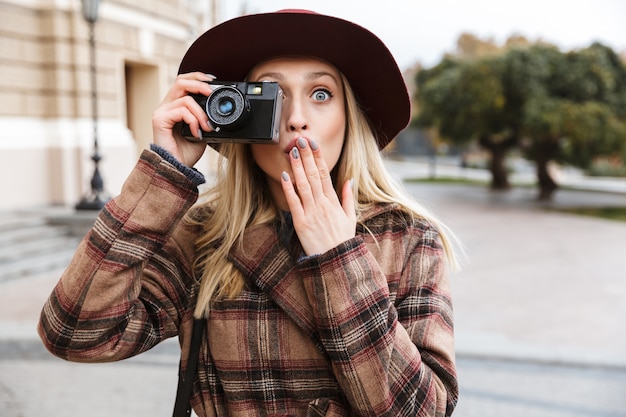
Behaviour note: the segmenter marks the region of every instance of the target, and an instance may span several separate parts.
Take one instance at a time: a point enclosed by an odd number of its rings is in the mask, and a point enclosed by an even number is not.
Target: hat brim
[[[197,71],[213,74],[219,79],[227,81],[242,81],[255,65],[272,58],[283,56],[308,56],[322,59],[336,66],[346,77],[377,138],[379,149],[383,149],[409,122],[411,111],[410,100],[404,80],[395,60],[389,50],[378,37],[363,27],[342,19],[306,11],[289,10],[270,13],[248,15],[235,18],[213,27],[198,38],[189,48],[182,60],[179,69],[179,74]]]

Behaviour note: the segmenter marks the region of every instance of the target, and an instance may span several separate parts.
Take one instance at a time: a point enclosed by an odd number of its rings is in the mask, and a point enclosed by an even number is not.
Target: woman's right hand
[[[152,118],[153,136],[153,142],[166,150],[180,162],[189,167],[193,167],[202,156],[206,148],[206,143],[190,141],[181,136],[179,123],[184,122],[189,124],[191,132],[198,138],[198,130],[211,131],[211,127],[208,123],[208,118],[205,112],[197,102],[187,94],[191,93],[209,96],[212,90],[207,81],[215,80],[213,76],[198,72],[179,75],[164,99],[154,113]]]

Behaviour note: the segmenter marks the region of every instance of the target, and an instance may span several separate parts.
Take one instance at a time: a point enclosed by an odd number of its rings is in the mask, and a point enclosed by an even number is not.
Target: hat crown
[[[317,15],[320,14],[311,10],[303,9],[281,9],[274,13],[294,13],[309,14],[313,14]]]
[[[272,58],[297,55],[314,57],[333,64],[347,79],[378,141],[379,149],[383,148],[409,123],[411,103],[404,79],[391,53],[383,42],[372,32],[350,21],[304,9],[283,9],[275,12],[240,16],[224,22],[208,30],[191,45],[180,64],[179,73],[198,71],[214,74],[219,80],[232,81],[243,80],[255,65]],[[298,30],[284,29],[290,27]]]

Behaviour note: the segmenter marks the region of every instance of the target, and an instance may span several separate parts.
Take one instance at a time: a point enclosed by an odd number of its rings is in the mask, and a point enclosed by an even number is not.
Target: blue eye
[[[326,101],[330,99],[333,96],[331,92],[326,89],[319,89],[314,92],[312,97],[317,101]]]

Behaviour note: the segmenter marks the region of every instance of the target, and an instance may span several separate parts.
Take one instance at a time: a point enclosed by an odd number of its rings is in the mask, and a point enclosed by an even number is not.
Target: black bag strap
[[[191,407],[190,402],[193,382],[197,368],[199,352],[203,333],[205,326],[205,319],[194,319],[192,332],[192,336],[187,363],[184,375],[182,371],[182,360],[179,366],[179,376],[176,399],[173,412],[173,417],[189,417],[191,414]]]

